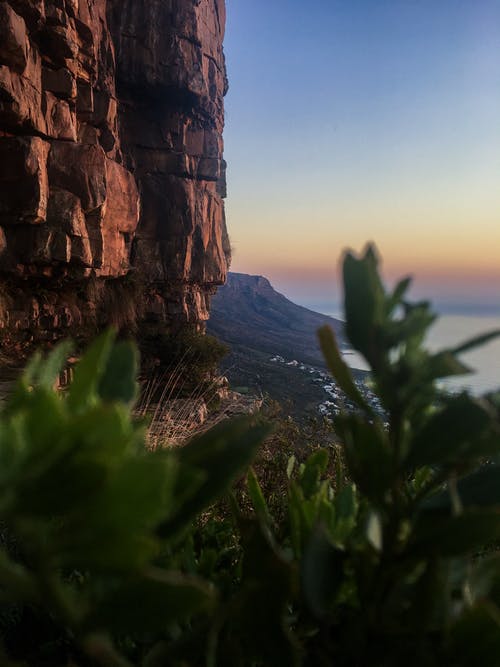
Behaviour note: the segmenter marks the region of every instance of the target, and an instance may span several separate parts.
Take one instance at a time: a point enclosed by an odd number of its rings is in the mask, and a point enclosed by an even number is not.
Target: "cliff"
[[[223,99],[227,86],[223,49],[225,0],[0,0],[0,257],[1,295],[0,322],[4,348],[54,340],[66,334],[88,336],[109,322],[131,328],[140,324],[141,331],[166,330],[187,326],[202,330],[208,315],[210,295],[224,282],[230,255],[224,216],[225,172],[222,136],[224,120]]]

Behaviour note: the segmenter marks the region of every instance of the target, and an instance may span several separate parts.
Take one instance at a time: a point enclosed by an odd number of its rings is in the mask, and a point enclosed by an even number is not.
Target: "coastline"
[[[495,329],[500,329],[500,311],[493,315],[488,314],[484,311],[480,314],[470,314],[470,309],[464,308],[465,312],[438,312],[438,319],[431,329],[427,342],[429,349],[433,351],[456,346],[469,339]],[[472,369],[472,373],[443,381],[443,387],[452,391],[469,390],[474,394],[479,395],[490,392],[500,390],[500,338],[461,356],[463,362]],[[346,357],[346,360],[351,367],[367,370],[363,360],[355,353]],[[337,309],[324,313],[342,320],[342,313]]]

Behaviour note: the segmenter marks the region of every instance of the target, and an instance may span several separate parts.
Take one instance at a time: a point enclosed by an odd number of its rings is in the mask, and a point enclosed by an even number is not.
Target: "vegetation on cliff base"
[[[269,428],[253,418],[224,423],[184,447],[150,452],[145,446],[145,425],[130,416],[136,396],[136,355],[134,345],[114,342],[112,332],[98,339],[78,364],[71,387],[62,395],[52,387],[69,349],[64,343],[45,360],[35,356],[0,415],[0,520],[3,528],[0,555],[0,630],[4,653],[1,664],[60,667],[95,665],[213,665],[222,666],[331,665],[500,665],[500,559],[494,547],[500,536],[500,393],[477,400],[466,393],[450,396],[439,392],[438,379],[468,371],[459,360],[460,353],[489,339],[494,333],[439,353],[428,353],[422,344],[434,317],[428,304],[407,302],[407,279],[387,293],[380,279],[375,252],[370,247],[361,259],[349,254],[344,259],[346,330],[351,343],[369,362],[375,387],[388,417],[388,428],[364,401],[339,353],[333,333],[325,328],[319,333],[325,357],[339,385],[357,406],[357,411],[339,416],[334,426],[343,448],[316,448],[305,461],[297,460],[285,438],[275,456],[256,453]],[[272,475],[280,467],[279,493],[273,493]]]

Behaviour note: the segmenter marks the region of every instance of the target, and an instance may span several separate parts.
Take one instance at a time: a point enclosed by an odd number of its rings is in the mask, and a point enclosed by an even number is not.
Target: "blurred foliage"
[[[458,356],[500,334],[498,330],[439,353],[430,353],[423,347],[426,335],[435,318],[428,303],[411,303],[405,298],[411,280],[402,280],[393,291],[387,292],[380,278],[377,254],[371,245],[360,258],[348,253],[344,260],[346,332],[352,345],[370,364],[373,385],[387,416],[382,420],[359,393],[330,328],[318,332],[325,357],[336,382],[358,407],[353,413],[338,415],[333,425],[344,449],[335,474],[328,470],[328,452],[319,449],[297,468],[292,458],[288,470],[291,477],[287,497],[287,531],[276,531],[275,520],[252,474],[247,481],[256,519],[278,555],[288,563],[294,579],[287,607],[291,646],[295,644],[297,660],[308,665],[500,665],[500,560],[495,546],[500,536],[500,394],[476,398],[465,392],[453,395],[442,390],[436,380],[469,372]]]
[[[96,665],[186,666],[371,665],[500,665],[500,560],[496,547],[500,534],[500,394],[482,397],[442,392],[437,380],[466,372],[460,354],[498,335],[498,331],[435,354],[424,349],[425,336],[435,317],[428,304],[407,301],[408,279],[388,293],[380,278],[376,253],[371,246],[361,258],[347,253],[344,262],[346,329],[352,345],[370,363],[373,384],[386,413],[383,422],[359,392],[328,328],[320,331],[321,344],[334,378],[358,409],[336,418],[330,446],[323,432],[303,432],[285,419],[267,440],[268,428],[254,418],[226,422],[181,448],[149,452],[145,446],[145,425],[130,417],[136,394],[136,353],[133,345],[115,342],[112,332],[101,336],[80,360],[69,390],[60,394],[52,388],[69,351],[65,343],[44,360],[34,357],[0,415],[0,630],[4,652],[0,664],[60,667]]]
[[[171,643],[188,630],[191,634],[200,618],[206,623],[217,604],[217,592],[212,583],[199,577],[196,566],[189,564],[190,531],[194,517],[227,489],[237,474],[249,464],[267,429],[246,419],[221,424],[207,436],[201,436],[181,449],[150,452],[145,448],[145,424],[134,422],[130,411],[137,393],[136,378],[137,364],[135,345],[115,341],[110,331],[96,340],[77,365],[71,387],[62,394],[53,387],[69,353],[68,344],[59,345],[46,360],[36,355],[26,369],[0,416],[0,518],[2,529],[2,547],[0,551],[0,630],[8,659],[31,665],[101,664],[105,665],[150,664],[158,643]]]

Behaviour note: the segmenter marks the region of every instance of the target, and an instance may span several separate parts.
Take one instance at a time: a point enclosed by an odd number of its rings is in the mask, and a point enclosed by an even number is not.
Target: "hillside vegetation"
[[[70,389],[60,394],[52,387],[70,349],[63,343],[47,359],[33,358],[0,414],[0,633],[3,650],[0,664],[56,667],[117,666],[306,666],[500,665],[500,558],[496,547],[500,538],[500,393],[477,399],[465,393],[453,397],[439,393],[437,379],[466,372],[459,354],[498,335],[496,331],[448,350],[430,354],[421,343],[435,318],[428,304],[407,302],[408,279],[388,293],[382,284],[373,247],[362,256],[346,255],[344,262],[346,336],[371,366],[374,386],[387,419],[383,421],[361,394],[341,356],[332,329],[323,327],[319,335],[327,366],[356,408],[338,415],[333,426],[342,445],[316,447],[312,441],[305,457],[301,434],[287,421],[271,434],[269,426],[255,418],[225,422],[182,447],[151,451],[146,448],[146,424],[133,418],[132,409],[137,396],[135,345],[115,341],[112,331],[100,337],[78,363]]]

